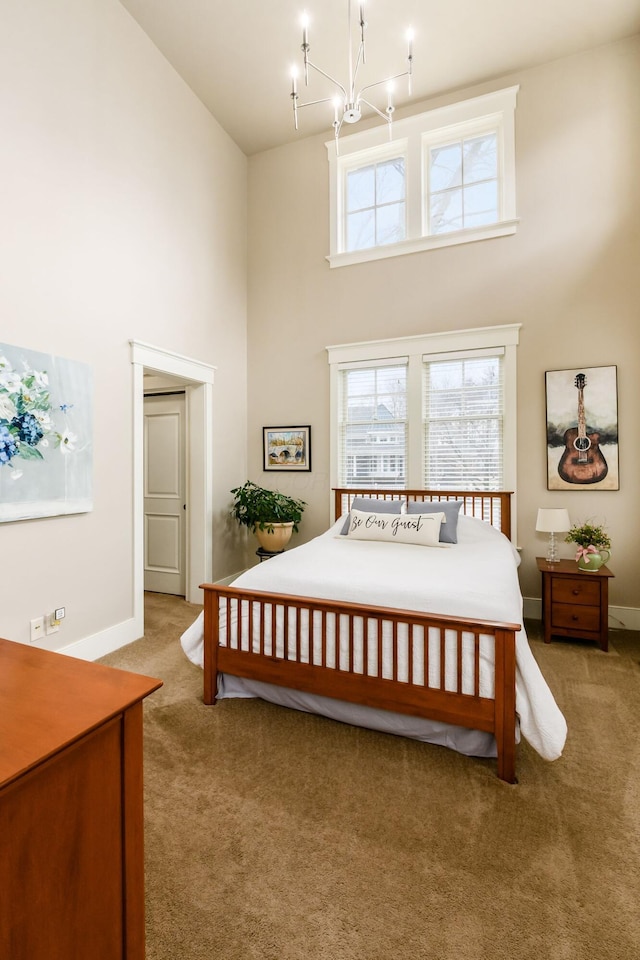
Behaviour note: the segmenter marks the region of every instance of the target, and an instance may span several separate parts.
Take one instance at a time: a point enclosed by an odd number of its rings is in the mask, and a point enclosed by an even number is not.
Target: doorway
[[[133,372],[134,450],[134,527],[133,566],[134,616],[143,628],[144,614],[145,519],[144,514],[144,394],[154,376],[163,378],[163,386],[170,377],[172,389],[184,388],[185,406],[185,434],[186,514],[185,539],[185,597],[189,603],[202,603],[199,585],[212,580],[213,454],[213,387],[215,367],[132,339],[130,343]]]

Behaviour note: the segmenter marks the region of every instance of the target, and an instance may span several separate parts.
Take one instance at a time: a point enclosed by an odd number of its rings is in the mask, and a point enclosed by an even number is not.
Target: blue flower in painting
[[[12,457],[17,453],[17,447],[13,436],[9,431],[8,427],[4,423],[0,423],[0,465],[11,462]]]
[[[12,425],[18,430],[18,438],[22,441],[33,447],[37,445],[44,435],[44,432],[38,419],[31,413],[25,413],[21,416],[17,416],[12,421]]]
[[[54,437],[64,453],[74,449],[73,443],[77,438],[66,429],[66,420],[64,433],[54,432],[55,425],[52,421],[52,405],[49,387],[49,378],[46,371],[33,369],[23,360],[23,372],[16,371],[6,357],[0,354],[0,466],[12,462],[12,478],[18,478],[22,472],[14,468],[18,460],[35,462],[44,460],[43,452],[49,445],[48,434],[54,433]],[[65,414],[74,404],[62,404]]]

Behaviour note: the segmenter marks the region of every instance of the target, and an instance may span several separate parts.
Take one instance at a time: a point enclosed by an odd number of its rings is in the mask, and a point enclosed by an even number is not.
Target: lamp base
[[[555,533],[550,531],[549,541],[546,559],[547,563],[554,563],[559,562],[559,557],[557,556],[556,547]]]

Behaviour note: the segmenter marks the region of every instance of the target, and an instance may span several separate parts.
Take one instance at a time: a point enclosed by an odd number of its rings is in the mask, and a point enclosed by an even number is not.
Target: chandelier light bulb
[[[413,48],[413,42],[415,38],[415,32],[413,28],[409,27],[406,33],[406,38],[408,46],[408,56],[412,58]]]

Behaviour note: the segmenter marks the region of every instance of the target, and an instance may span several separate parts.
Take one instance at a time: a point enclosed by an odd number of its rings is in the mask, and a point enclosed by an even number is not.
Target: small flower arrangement
[[[610,551],[611,545],[611,541],[603,526],[586,522],[580,525],[576,524],[572,526],[565,539],[565,542],[573,542],[577,544],[576,560],[584,559],[588,563],[590,554],[597,553],[601,551]]]
[[[43,459],[42,449],[48,447],[50,436],[54,445],[64,454],[73,449],[78,438],[68,429],[56,430],[52,418],[54,408],[51,399],[47,372],[31,369],[25,362],[23,372],[16,371],[6,358],[0,355],[0,466],[11,465],[14,478],[21,477],[21,471],[15,469],[19,457],[22,461]],[[64,415],[69,405],[61,404],[60,409]]]

